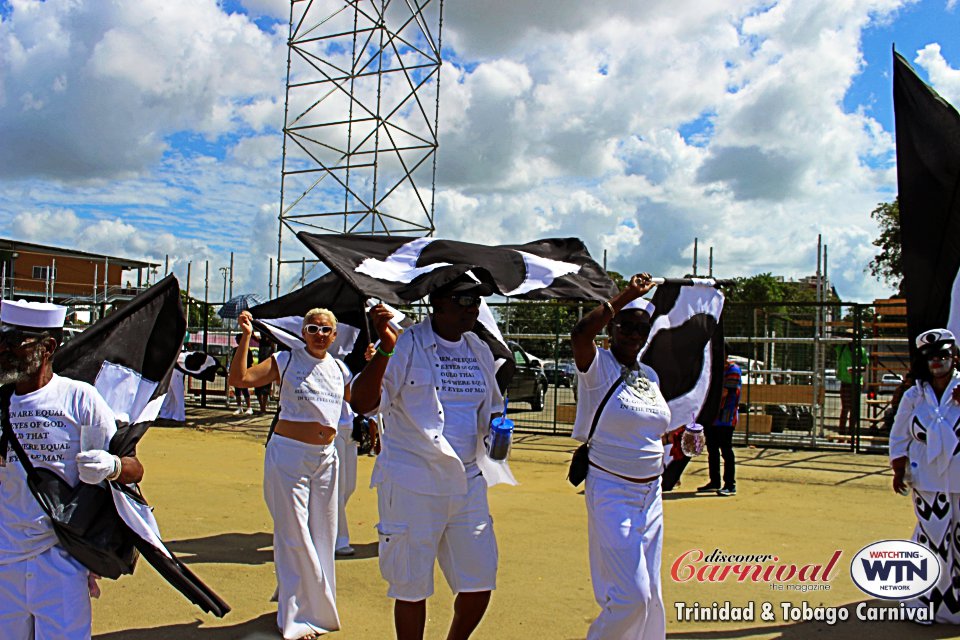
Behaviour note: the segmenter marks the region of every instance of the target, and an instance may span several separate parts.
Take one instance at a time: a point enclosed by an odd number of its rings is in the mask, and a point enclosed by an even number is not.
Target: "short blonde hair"
[[[306,312],[302,324],[302,329],[306,327],[313,318],[324,316],[331,321],[335,329],[338,322],[334,313],[328,309],[324,308],[313,308]]]

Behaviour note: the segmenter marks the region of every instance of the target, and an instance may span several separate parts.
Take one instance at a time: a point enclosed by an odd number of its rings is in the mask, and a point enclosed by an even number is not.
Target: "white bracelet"
[[[114,471],[108,476],[106,478],[107,481],[116,481],[120,476],[122,472],[122,463],[121,459],[117,456],[113,456],[114,460]]]
[[[612,305],[609,301],[605,301],[604,300],[603,305],[610,313],[611,318],[615,317],[616,313]]]

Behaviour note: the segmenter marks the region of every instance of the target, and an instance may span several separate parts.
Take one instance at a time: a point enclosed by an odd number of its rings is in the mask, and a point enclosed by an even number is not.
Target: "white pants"
[[[334,442],[336,446],[339,463],[338,486],[338,521],[335,548],[340,549],[350,544],[350,538],[346,513],[346,505],[356,488],[357,482],[358,447],[356,442],[352,439],[350,430],[339,430]]]
[[[334,445],[309,445],[274,434],[267,445],[264,469],[264,496],[274,522],[274,559],[278,585],[278,626],[285,639],[294,640],[308,634],[329,632],[340,629],[335,596],[334,542],[337,525],[337,488],[338,460]]]
[[[940,577],[932,589],[920,597],[908,601],[908,606],[927,607],[932,600],[934,604],[934,620],[939,623],[960,624],[960,559],[960,553],[956,546],[960,528],[960,494],[918,490],[914,489],[912,494],[917,521],[912,540],[929,548],[936,555],[940,565]]]
[[[0,638],[7,640],[88,640],[91,636],[91,607],[87,581],[88,571],[57,545],[43,553],[23,561],[0,566]]]
[[[663,512],[659,479],[646,483],[632,483],[591,466],[587,475],[585,492],[587,509],[591,576],[596,600],[602,610],[589,629],[587,640],[662,640],[667,632],[660,577],[663,534]]]
[[[411,602],[424,600],[434,593],[434,567],[437,561],[453,593],[492,591],[496,586],[498,551],[488,504],[486,480],[480,475],[468,480],[467,495],[439,496],[419,494],[409,491],[388,480],[378,485],[378,504],[380,521],[377,526],[379,541],[379,563],[382,575],[389,584],[388,597]]]

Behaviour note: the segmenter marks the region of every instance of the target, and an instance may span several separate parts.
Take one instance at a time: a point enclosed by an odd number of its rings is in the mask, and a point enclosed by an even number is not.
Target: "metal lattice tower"
[[[434,191],[436,164],[443,0],[291,0],[291,5],[277,260],[277,296],[280,292],[281,264],[305,262],[295,232],[308,231],[317,233],[431,235],[434,231]]]

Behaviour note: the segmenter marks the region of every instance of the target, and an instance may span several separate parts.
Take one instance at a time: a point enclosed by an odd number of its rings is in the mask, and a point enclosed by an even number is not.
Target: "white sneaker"
[[[233,415],[240,415],[243,413],[242,409],[237,408],[233,413]]]
[[[253,415],[254,412],[252,408],[247,408],[245,412],[246,415]]]
[[[335,550],[335,555],[347,557],[354,556],[356,552],[354,548],[348,544],[344,546],[340,547]]]

